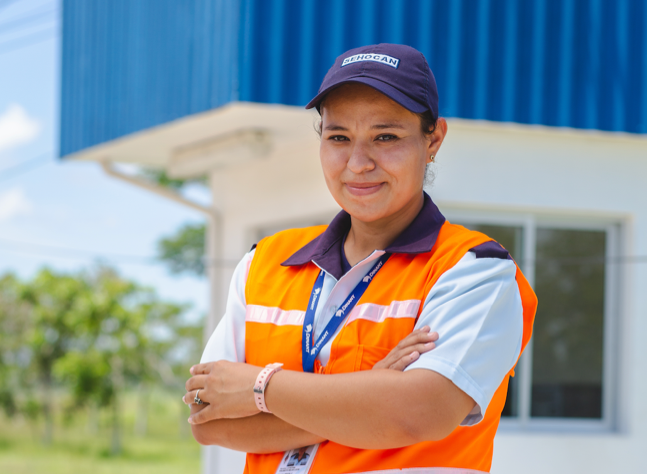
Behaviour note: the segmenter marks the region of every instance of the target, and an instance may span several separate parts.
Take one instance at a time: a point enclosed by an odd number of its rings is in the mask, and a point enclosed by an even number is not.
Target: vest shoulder
[[[445,247],[464,247],[468,250],[472,247],[480,244],[484,242],[493,240],[485,234],[465,228],[464,226],[450,223],[449,221],[446,221],[441,228],[437,240],[437,245]]]
[[[309,227],[285,229],[262,239],[261,242],[265,241],[273,243],[287,242],[294,243],[304,242],[304,245],[323,233],[329,225],[318,225]]]
[[[270,236],[261,239],[257,245],[257,253],[264,252],[270,252],[274,255],[279,256],[284,256],[286,259],[298,250],[309,243],[323,233],[326,229],[328,225],[321,225],[308,227],[287,229],[276,233]]]
[[[508,251],[491,237],[481,232],[470,230],[461,225],[453,224],[446,221],[441,230],[438,241],[439,246],[445,249],[452,248],[460,248],[464,254],[470,251],[474,252],[477,258],[491,257],[503,259],[510,259]]]

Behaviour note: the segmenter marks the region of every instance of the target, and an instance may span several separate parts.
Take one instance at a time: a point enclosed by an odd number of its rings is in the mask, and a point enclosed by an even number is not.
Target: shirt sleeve
[[[200,362],[203,363],[224,360],[235,362],[245,362],[245,325],[246,311],[245,288],[250,265],[256,250],[252,250],[244,256],[235,269],[230,286],[227,300],[225,313],[207,343]]]
[[[435,349],[422,355],[418,360],[408,366],[406,370],[423,369],[433,370],[449,379],[476,402],[476,406],[460,424],[464,426],[474,425],[482,420],[490,401],[506,375],[516,363],[521,350],[523,327],[523,311],[520,294],[516,280],[516,266],[512,260],[494,257],[478,258],[474,252],[468,252],[454,267],[443,274],[429,292],[415,329],[427,325],[439,334]]]

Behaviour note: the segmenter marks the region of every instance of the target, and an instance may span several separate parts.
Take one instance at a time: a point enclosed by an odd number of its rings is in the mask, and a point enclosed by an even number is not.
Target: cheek
[[[343,152],[339,149],[330,145],[323,141],[320,146],[320,159],[324,175],[327,181],[338,180],[346,165],[346,161]]]
[[[398,183],[405,185],[416,184],[424,180],[425,158],[419,147],[415,146],[402,146],[390,150],[382,155],[379,164],[381,168],[393,178]]]

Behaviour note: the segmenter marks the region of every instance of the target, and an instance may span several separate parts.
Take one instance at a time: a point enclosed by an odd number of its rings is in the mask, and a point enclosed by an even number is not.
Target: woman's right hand
[[[402,371],[408,366],[419,358],[421,354],[428,352],[435,348],[435,342],[439,337],[438,333],[434,332],[430,332],[430,327],[426,326],[422,328],[414,331],[401,340],[398,344],[385,358],[374,365],[372,369],[389,369]]]

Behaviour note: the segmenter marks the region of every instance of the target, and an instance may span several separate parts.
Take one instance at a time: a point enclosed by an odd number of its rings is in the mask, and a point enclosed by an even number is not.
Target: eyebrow
[[[371,129],[405,129],[405,127],[398,123],[386,123],[384,124],[377,124],[372,126]]]
[[[379,130],[386,129],[405,129],[405,127],[398,123],[386,123],[382,124],[378,124],[371,126],[371,129],[375,129]],[[335,131],[349,131],[346,127],[332,123],[324,128],[324,130]]]
[[[324,130],[339,131],[347,131],[348,129],[344,127],[333,123],[325,127]]]

